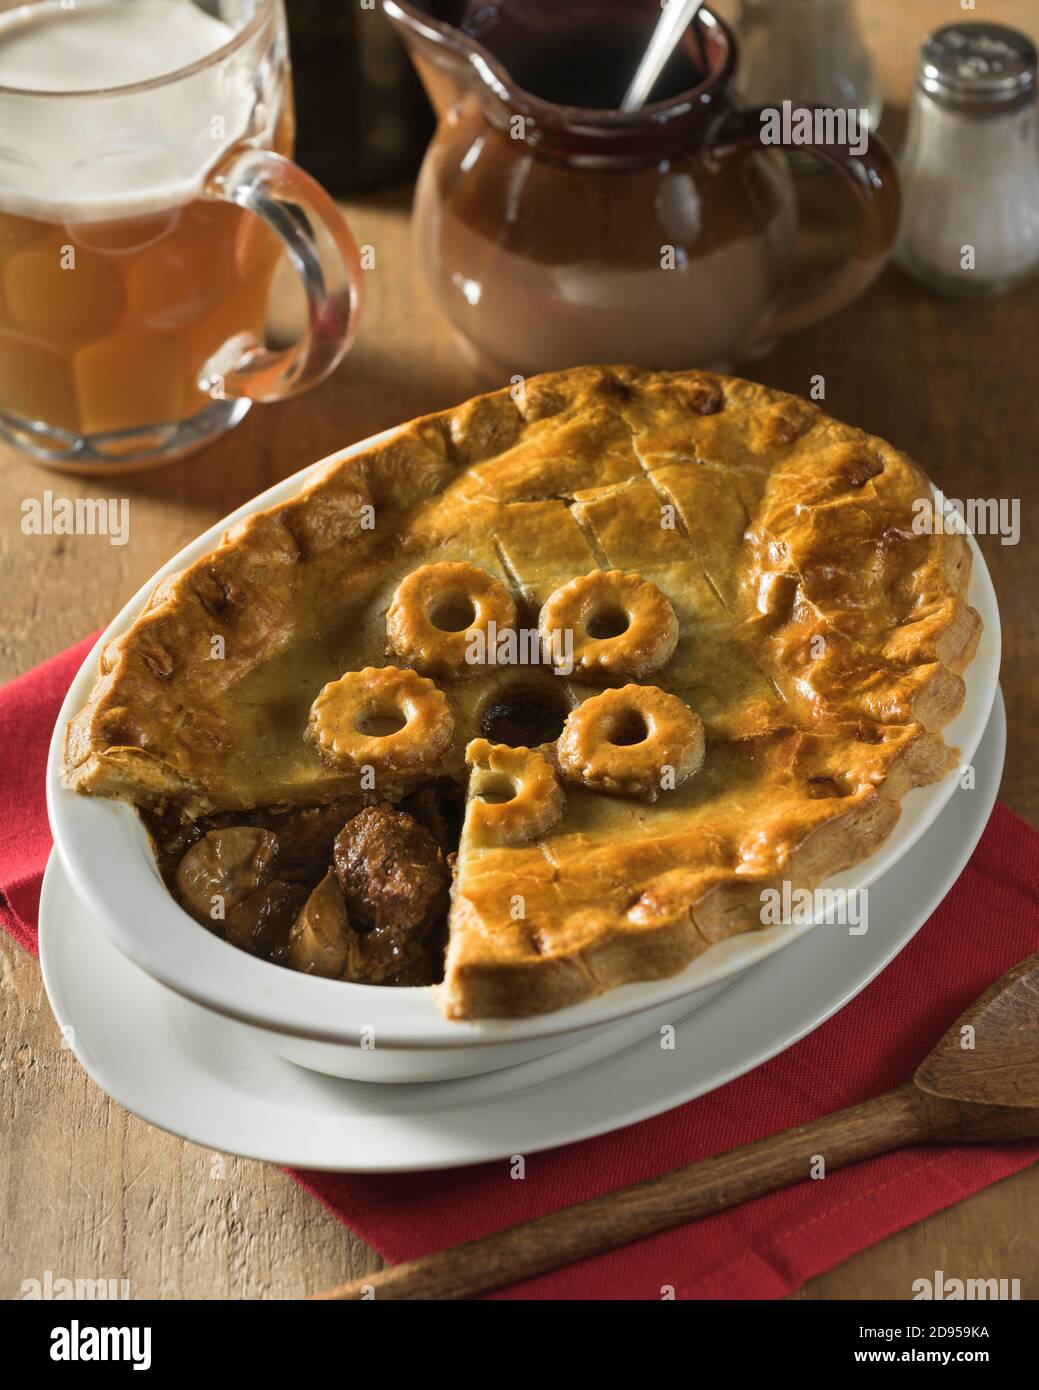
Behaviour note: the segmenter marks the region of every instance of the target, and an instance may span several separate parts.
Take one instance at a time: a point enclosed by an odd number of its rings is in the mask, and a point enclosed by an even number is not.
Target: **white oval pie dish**
[[[124,803],[70,793],[59,779],[65,725],[85,705],[96,678],[100,649],[136,619],[156,583],[213,549],[227,526],[291,496],[319,470],[361,452],[396,432],[390,431],[340,451],[272,487],[211,528],[162,567],[119,613],[89,654],[68,691],[52,737],[47,768],[47,803],[55,846],[73,887],[118,950],[156,980],[196,1003],[251,1027],[274,1052],[306,1068],[336,1076],[380,1082],[414,1082],[480,1074],[544,1055],[588,1038],[612,1022],[675,1002],[677,1016],[691,995],[737,976],[813,928],[813,921],[741,934],[712,947],[675,977],[627,985],[569,1008],[536,1017],[472,1023],[447,1021],[441,1014],[434,988],[412,989],[358,985],[300,974],[247,955],[199,926],[170,896],[160,877],[147,834],[135,811]],[[999,615],[990,576],[974,539],[969,537],[974,563],[968,599],[985,623],[977,655],[965,674],[966,696],[962,710],[943,732],[947,742],[961,751],[961,764],[969,764],[985,728],[996,693],[1000,659]],[[939,783],[907,793],[895,831],[873,856],[827,881],[827,888],[865,889],[906,854],[942,811],[959,782],[952,774]]]

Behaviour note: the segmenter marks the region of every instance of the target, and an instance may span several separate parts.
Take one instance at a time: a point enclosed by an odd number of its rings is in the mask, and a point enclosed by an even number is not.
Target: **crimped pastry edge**
[[[61,781],[71,790],[156,805],[172,797],[188,801],[195,815],[206,810],[204,788],[145,747],[107,742],[96,720],[120,706],[128,650],[147,633],[150,623],[181,601],[192,579],[204,574],[215,558],[248,545],[253,562],[272,555],[272,533],[324,488],[363,491],[368,485],[372,457],[412,447],[423,453],[426,468],[416,490],[430,497],[466,464],[447,455],[455,424],[464,410],[509,394],[495,391],[457,408],[421,418],[401,428],[388,443],[325,468],[296,496],[231,528],[217,549],[158,585],[131,629],[105,646],[101,659],[101,674],[86,707],[69,723]],[[446,1011],[451,1018],[512,1017],[552,1011],[625,983],[674,975],[714,942],[761,925],[756,911],[751,915],[735,885],[717,887],[681,916],[646,933],[609,934],[589,949],[570,956],[485,970],[469,967],[441,988]],[[953,755],[938,738],[947,758],[927,771],[921,767],[896,790],[893,784],[843,816],[816,830],[794,852],[780,882],[809,889],[874,852],[897,824],[901,794],[943,776]],[[915,698],[912,713],[933,734],[958,713],[964,698],[963,672],[973,658],[980,635],[980,620],[965,601],[972,557],[966,539],[953,533],[943,538],[943,566],[950,590],[959,600],[952,619],[938,636],[936,669]],[[536,379],[546,391],[584,377],[589,383],[611,372],[667,376],[726,387],[745,383],[704,373],[644,374],[637,369],[580,368]],[[799,398],[757,387],[775,404]],[[901,455],[927,488],[926,475]],[[405,474],[391,462],[388,470],[399,480]],[[274,555],[284,546],[282,537],[273,538]],[[466,906],[456,901],[451,913],[465,914]],[[767,882],[756,884],[755,902]],[[831,841],[841,852],[824,852]],[[431,477],[438,485],[421,492]],[[256,651],[257,662],[270,652]]]

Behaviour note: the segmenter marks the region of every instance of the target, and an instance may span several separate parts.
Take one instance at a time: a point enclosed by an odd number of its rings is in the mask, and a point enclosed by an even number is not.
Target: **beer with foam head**
[[[224,396],[223,366],[260,352],[270,283],[282,246],[271,225],[256,213],[255,189],[229,188],[223,171],[237,150],[291,155],[293,123],[281,0],[224,0],[217,18],[190,0],[46,0],[4,9],[0,0],[0,428],[18,442],[73,464],[86,454],[111,459],[177,455],[203,441],[215,412],[217,433],[241,404]],[[273,163],[270,180],[279,182],[286,170],[317,189],[299,170]]]

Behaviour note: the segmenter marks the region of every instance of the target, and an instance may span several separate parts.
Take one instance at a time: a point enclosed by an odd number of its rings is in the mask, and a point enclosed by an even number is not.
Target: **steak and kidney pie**
[[[925,525],[932,489],[906,455],[785,393],[701,372],[657,374],[623,366],[557,372],[416,421],[364,453],[323,467],[295,497],[231,527],[215,550],[158,586],[133,626],[105,647],[94,693],[67,729],[63,780],[73,791],[128,800],[145,815],[170,892],[204,927],[277,964],[331,978],[378,985],[438,984],[445,1014],[458,1019],[527,1015],[559,1008],[629,981],[668,977],[714,943],[760,926],[765,888],[809,888],[872,853],[894,828],[905,792],[946,775],[956,762],[940,731],[960,707],[981,624],[966,600],[971,558],[964,535]]]

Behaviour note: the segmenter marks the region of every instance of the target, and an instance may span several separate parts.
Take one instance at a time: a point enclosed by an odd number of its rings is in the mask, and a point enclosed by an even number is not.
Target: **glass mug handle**
[[[859,223],[856,244],[838,267],[815,283],[791,287],[765,323],[759,327],[749,348],[806,327],[845,307],[869,286],[883,267],[896,239],[901,209],[901,195],[896,160],[884,142],[871,131],[865,153],[859,155],[842,146],[812,141],[796,147],[797,152],[812,155],[840,175],[859,207]],[[763,108],[730,110],[722,118],[709,140],[710,154],[720,158],[736,150],[782,148],[762,145],[761,138]],[[826,107],[808,104],[797,109],[828,111]]]
[[[363,277],[358,250],[350,230],[329,195],[314,180],[290,160],[267,150],[232,150],[212,169],[204,190],[206,198],[230,202],[257,216],[277,235],[301,279],[307,300],[307,326],[296,344],[281,350],[269,350],[248,333],[230,339],[206,364],[199,388],[218,397],[245,397],[258,402],[272,402],[300,393],[324,379],[339,363],[352,342],[363,299]]]

